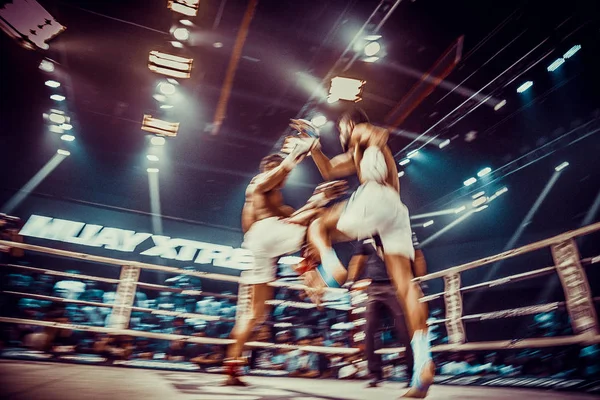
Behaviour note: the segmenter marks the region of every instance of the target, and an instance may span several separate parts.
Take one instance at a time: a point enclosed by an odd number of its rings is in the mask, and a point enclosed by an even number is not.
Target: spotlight
[[[141,129],[145,131],[162,135],[169,136],[173,137],[177,135],[180,123],[178,122],[174,123],[165,121],[151,116],[152,115],[144,115]]]
[[[178,48],[183,48],[183,44],[177,41],[171,41],[170,43],[173,47]]]
[[[502,107],[506,105],[507,101],[505,100],[503,100],[501,101],[494,106],[494,110],[497,111],[502,108]]]
[[[155,155],[149,154],[148,156],[147,154],[147,159],[150,161],[154,162],[158,162],[159,161],[159,157]]]
[[[362,80],[342,77],[338,77],[331,78],[330,98],[335,98],[339,100],[346,100],[355,102],[361,100],[360,95],[362,91],[363,87],[366,82]]]
[[[174,107],[175,106],[171,105],[164,104],[159,107],[162,109],[170,109]]]
[[[167,99],[165,95],[160,94],[156,94],[152,96],[154,99],[160,102],[164,102]]]
[[[55,68],[54,63],[51,62],[47,60],[42,60],[39,66],[39,69],[49,73],[53,72]]]
[[[59,149],[58,151],[57,149],[57,154],[67,156],[71,155],[70,154],[70,152],[65,150]]]
[[[67,134],[65,134],[61,136],[61,140],[69,142],[71,142],[75,140],[75,137],[73,135]]]
[[[398,176],[399,178],[405,175],[405,172],[404,171],[400,171],[399,173],[398,171]]]
[[[443,141],[437,146],[441,149],[442,149],[450,144],[450,139],[447,139]]]
[[[495,193],[495,196],[499,196],[507,192],[508,190],[508,188],[506,187],[504,187],[500,189]]]
[[[474,210],[474,212],[480,212],[489,207],[488,205],[484,205]]]
[[[54,125],[50,125],[48,129],[50,130],[48,131],[59,134],[63,134],[64,132],[64,130],[59,126]]]
[[[485,204],[486,202],[487,204],[488,198],[484,196],[477,198],[474,202],[473,200],[472,205],[475,209],[476,208]]]
[[[411,159],[418,155],[419,154],[419,150],[413,150],[409,152],[408,151],[407,158]]]
[[[361,60],[364,62],[371,63],[373,63],[379,60],[380,58],[376,56],[372,56],[374,57],[367,57]]]
[[[470,178],[463,182],[464,186],[470,186],[475,183],[476,183],[477,179],[473,177]]]
[[[399,164],[401,166],[402,166],[406,165],[410,163],[410,160],[408,159],[404,159],[400,161]]]
[[[547,71],[552,72],[559,68],[563,63],[564,65],[565,59],[563,58],[559,58],[556,60],[547,67]]]
[[[159,169],[157,168],[147,168],[147,172],[150,173],[158,173],[159,171]]]
[[[564,169],[568,166],[569,166],[569,164],[568,162],[564,162],[562,163],[556,167],[555,166],[555,171],[558,172]]]
[[[524,92],[533,86],[533,82],[531,81],[527,81],[517,88],[517,92],[519,93],[523,93]]]
[[[424,228],[428,227],[434,224],[434,221],[432,220],[425,222],[423,225]]]
[[[160,92],[166,95],[171,95],[175,93],[176,89],[174,85],[170,83],[165,82],[161,82],[158,87]]]
[[[157,146],[162,146],[164,145],[166,141],[165,138],[158,136],[156,136],[151,138],[151,144]]]
[[[216,48],[221,48],[223,47],[223,43],[221,42],[215,42],[214,44],[213,42],[213,47]]]
[[[177,28],[173,31],[173,35],[175,38],[176,39],[180,41],[185,41],[189,39],[189,30],[185,28],[183,28],[179,27],[181,28]]]
[[[186,19],[183,19],[179,21],[182,25],[189,26],[193,26],[193,24],[190,20]]]
[[[364,52],[366,56],[370,57],[374,56],[381,50],[381,46],[378,41],[370,41],[364,48]]]
[[[173,11],[180,13],[187,16],[196,16],[198,9],[200,0],[169,0],[167,7]]]
[[[379,35],[369,35],[364,38],[364,39],[368,41],[374,41],[379,39],[383,36]]]
[[[53,80],[49,80],[45,82],[45,85],[52,88],[56,88],[61,86],[62,85],[58,82]]]
[[[487,175],[492,171],[490,167],[486,167],[478,172],[477,175],[478,177],[482,177]]]
[[[567,59],[571,57],[580,50],[582,46],[580,45],[575,45],[564,54],[562,58]]]
[[[320,114],[315,116],[311,119],[312,124],[316,126],[316,127],[320,127],[324,126],[327,122],[327,118],[323,115]]]
[[[481,192],[476,193],[471,197],[474,199],[476,199],[484,195],[486,193],[483,191],[479,191]]]
[[[49,120],[54,123],[58,124],[62,124],[66,122],[66,118],[64,115],[52,113],[49,116]]]
[[[50,96],[51,99],[57,101],[63,101],[67,98],[65,96],[56,94],[54,94]]]
[[[74,127],[72,125],[67,123],[63,123],[60,127],[61,129],[66,130],[70,130]]]
[[[456,214],[460,213],[466,210],[466,206],[462,206],[458,208],[453,212]]]

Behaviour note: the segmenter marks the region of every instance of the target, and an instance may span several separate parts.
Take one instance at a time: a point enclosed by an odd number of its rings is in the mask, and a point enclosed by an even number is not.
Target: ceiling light
[[[580,50],[582,46],[580,45],[575,45],[564,54],[562,58],[567,59],[571,57]]]
[[[183,19],[179,21],[182,25],[191,26],[193,26],[193,22],[187,19]]]
[[[171,41],[170,43],[173,47],[178,48],[183,48],[183,44],[177,41]]]
[[[214,44],[213,42],[213,47],[216,48],[221,48],[223,47],[223,43],[221,42],[215,42]]]
[[[470,178],[463,182],[464,186],[470,186],[475,183],[476,183],[477,179],[473,177]]]
[[[400,171],[399,173],[398,171],[398,177],[401,177],[405,175],[405,172],[404,171]]]
[[[154,72],[176,78],[190,78],[193,61],[193,59],[181,57],[153,50],[149,53],[148,68]]]
[[[374,41],[379,39],[383,36],[375,34],[373,35],[369,35],[364,37],[365,40],[370,41]]]
[[[474,210],[474,212],[480,212],[489,207],[488,205],[484,205]]]
[[[188,29],[180,27],[181,28],[176,28],[173,32],[173,37],[174,35],[175,39],[182,41],[185,41],[189,39],[190,34]]]
[[[376,41],[371,41],[364,47],[364,51],[365,55],[369,57],[374,56],[381,50],[381,45]]]
[[[67,134],[65,134],[61,136],[61,140],[65,141],[70,142],[75,140],[75,137],[73,135]]]
[[[71,155],[70,154],[70,152],[65,150],[59,149],[58,151],[57,149],[57,154],[67,156]]]
[[[442,149],[448,145],[450,144],[450,139],[447,139],[443,141],[437,146],[441,149]]]
[[[149,132],[173,137],[177,135],[180,122],[170,122],[155,118],[150,115],[144,115],[141,129]]]
[[[520,93],[522,93],[529,89],[529,88],[533,86],[533,82],[531,81],[527,81],[517,88],[517,92]]]
[[[462,212],[466,210],[466,206],[462,206],[454,210],[454,213],[457,214]]]
[[[56,88],[62,85],[58,82],[53,80],[49,80],[45,82],[45,85],[52,88]]]
[[[53,72],[55,68],[54,63],[51,62],[47,60],[42,60],[38,68],[46,72]]]
[[[170,109],[174,107],[173,105],[164,104],[159,107],[162,109]]]
[[[563,58],[559,58],[553,62],[547,67],[547,71],[552,72],[559,68],[563,63],[564,65],[565,59]]]
[[[558,172],[564,169],[568,166],[569,166],[569,164],[568,162],[564,162],[562,163],[556,167],[555,166],[555,171]]]
[[[175,93],[176,89],[174,85],[170,83],[165,82],[161,82],[158,87],[159,91],[164,94],[167,95],[171,95]]]
[[[477,175],[478,177],[482,177],[487,175],[493,170],[489,167],[486,167],[478,172]]]
[[[328,96],[327,101],[330,104],[335,103],[340,100],[340,99],[334,96]]]
[[[502,194],[507,192],[508,190],[508,188],[506,187],[504,187],[500,189],[495,193],[495,196],[500,196]]]
[[[148,156],[147,154],[147,159],[150,161],[154,162],[158,162],[159,161],[159,157],[155,155],[149,154]]]
[[[158,173],[159,171],[159,169],[157,168],[147,168],[147,172],[150,173]]]
[[[175,12],[177,12],[187,16],[196,16],[197,14],[199,3],[200,0],[169,0],[167,6],[170,9]]]
[[[63,101],[67,98],[65,96],[57,94],[54,94],[50,96],[51,99],[57,101]]]
[[[311,119],[312,124],[316,126],[316,127],[320,127],[324,126],[327,122],[327,118],[323,115],[320,114],[315,116]]]
[[[58,124],[62,124],[66,122],[66,118],[64,115],[52,113],[52,114],[49,115],[49,120],[54,123]]]
[[[478,198],[472,202],[472,206],[475,208],[476,208],[483,205],[484,204],[488,201],[488,198],[485,196]]]
[[[497,111],[502,108],[502,107],[506,105],[507,101],[505,100],[503,100],[499,102],[495,105],[494,110]]]
[[[151,144],[156,146],[160,146],[164,145],[166,141],[165,138],[158,136],[156,136],[151,138]]]
[[[408,159],[404,159],[400,161],[399,164],[401,166],[402,166],[406,165],[410,163],[410,160]]]
[[[72,125],[67,123],[63,123],[60,127],[61,129],[66,130],[70,130],[74,127]]]
[[[331,79],[330,94],[331,97],[343,100],[354,101],[360,100],[360,95],[362,91],[365,81],[357,79],[341,77],[338,76]]]
[[[64,132],[64,131],[60,126],[54,125],[50,125],[48,129],[49,129],[50,132],[59,134],[63,134]]]
[[[408,151],[407,158],[411,159],[418,155],[419,151],[420,150],[413,150],[409,152]]]
[[[380,58],[376,56],[371,56],[373,57],[367,57],[362,59],[363,62],[372,63],[373,63],[379,60]]]
[[[166,101],[166,96],[161,94],[154,94],[153,97],[156,100],[160,102]]]
[[[434,221],[432,220],[425,222],[423,225],[424,228],[428,227],[434,224]]]
[[[473,199],[476,199],[484,195],[486,193],[483,191],[479,191],[481,192],[476,193],[473,195],[472,196]]]

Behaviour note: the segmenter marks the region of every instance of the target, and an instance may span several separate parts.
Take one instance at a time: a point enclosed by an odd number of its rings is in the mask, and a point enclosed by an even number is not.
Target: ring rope
[[[430,280],[457,273],[462,272],[501,260],[544,248],[554,244],[560,243],[578,236],[586,235],[600,230],[600,222],[575,230],[566,232],[550,238],[536,242],[514,249],[510,250],[491,256],[453,267],[437,272],[414,278],[413,282],[420,282]]]

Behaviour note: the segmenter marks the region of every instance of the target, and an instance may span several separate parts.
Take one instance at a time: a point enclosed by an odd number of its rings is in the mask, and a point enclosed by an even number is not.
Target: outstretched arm
[[[314,139],[297,141],[296,141],[293,148],[285,159],[281,163],[281,164],[270,171],[257,177],[256,182],[255,190],[260,193],[264,193],[269,191],[281,184],[295,166],[303,160],[314,145],[316,141]]]
[[[324,180],[328,180],[342,178],[356,173],[356,167],[352,155],[349,153],[345,153],[337,156],[331,159],[324,155],[320,148],[318,146],[311,151],[311,155]]]

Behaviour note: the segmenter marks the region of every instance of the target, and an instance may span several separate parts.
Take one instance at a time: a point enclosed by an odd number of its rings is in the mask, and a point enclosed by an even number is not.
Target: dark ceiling
[[[390,144],[399,161],[422,143],[409,140],[410,132],[439,138],[423,148],[405,169],[406,175],[401,178],[402,196],[414,214],[458,206],[488,182],[483,180],[465,190],[462,182],[486,165],[494,169],[494,181],[485,187],[492,192],[505,185],[510,191],[487,209],[439,240],[465,242],[481,236],[508,237],[515,230],[560,162],[571,162],[534,219],[528,232],[553,233],[579,226],[600,189],[600,135],[594,134],[600,117],[599,82],[600,59],[598,11],[594,2],[403,0],[381,30],[387,56],[373,65],[358,61],[344,74],[367,80],[361,104],[377,124],[386,124],[388,115],[457,39],[464,35],[462,59],[441,85],[420,103],[397,128],[405,133],[394,136]],[[259,1],[236,73],[224,123],[217,136],[209,132],[238,30],[247,5],[247,0],[203,0],[187,50],[195,62],[191,78],[181,82],[182,101],[164,118],[182,123],[177,137],[168,141],[160,165],[162,214],[238,228],[244,188],[261,158],[269,153],[286,132],[287,122],[305,107],[305,118],[318,110],[334,121],[344,106],[309,99],[316,86],[333,68],[349,42],[380,1],[367,0]],[[42,167],[62,143],[55,134],[48,132],[42,116],[53,105],[43,81],[51,78],[62,81],[77,140],[68,145],[72,155],[36,189],[40,193],[149,212],[146,152],[149,140],[140,128],[143,113],[157,114],[157,102],[152,98],[160,77],[147,69],[148,51],[168,48],[169,31],[176,19],[164,0],[90,1],[39,1],[68,29],[52,41],[47,52],[26,51],[3,34],[0,40],[2,146],[0,200],[6,199]],[[291,205],[302,205],[320,179],[310,160],[293,173],[285,193]],[[512,173],[519,157],[548,144],[554,151],[543,159]],[[583,49],[552,74],[545,67],[577,43]],[[325,152],[333,155],[340,151],[331,122],[323,130]],[[453,215],[436,219],[435,226],[419,230],[423,239],[457,217]],[[59,63],[52,75],[37,69],[44,56]],[[534,87],[521,95],[515,89],[525,80],[534,80]],[[494,112],[493,103],[505,98],[507,105]],[[435,143],[452,138],[450,145],[440,150]],[[477,92],[476,100],[491,97],[490,101],[468,101]],[[569,142],[585,133],[590,134],[576,143]],[[337,65],[346,65],[352,52]]]

